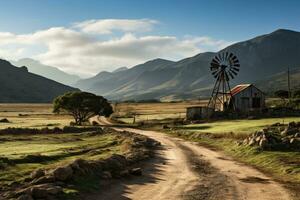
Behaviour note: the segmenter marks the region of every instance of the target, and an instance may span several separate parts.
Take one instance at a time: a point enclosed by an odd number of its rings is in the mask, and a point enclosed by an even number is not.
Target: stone
[[[268,143],[267,139],[261,139],[259,142],[259,146],[263,148],[266,147],[266,146]]]
[[[134,168],[129,171],[130,173],[131,174],[137,176],[141,176],[142,174],[142,169],[140,168]]]
[[[67,165],[68,166],[59,167],[53,170],[53,172],[52,172],[54,176],[55,180],[64,181],[70,179],[72,177],[73,171],[71,166]]]
[[[296,123],[293,121],[291,122],[289,122],[288,125],[289,128],[293,128],[296,127]]]
[[[32,196],[28,194],[24,194],[20,196],[16,199],[19,200],[33,200]]]
[[[256,143],[254,138],[251,138],[248,144],[250,145],[248,146],[254,146]]]
[[[284,129],[285,130],[281,132],[281,136],[293,135],[297,133],[298,131],[298,129],[296,128],[290,128],[288,127]]]
[[[300,137],[300,133],[299,132],[294,135],[295,138]]]
[[[112,177],[111,173],[108,171],[104,171],[102,174],[102,178],[107,179],[111,179]]]
[[[120,172],[120,176],[123,177],[130,175],[129,174],[129,170],[124,170]]]
[[[42,199],[48,196],[49,195],[56,195],[62,192],[64,190],[59,186],[55,186],[51,184],[40,184],[42,185],[37,185],[30,188],[31,194],[34,199],[37,198],[42,198]]]
[[[53,176],[49,175],[48,176],[44,176],[37,179],[35,179],[30,183],[35,184],[40,184],[47,183],[51,183],[55,181],[55,178]]]
[[[38,170],[33,171],[30,176],[32,179],[36,179],[41,177],[45,175],[45,174],[44,170],[40,169],[36,169]]]

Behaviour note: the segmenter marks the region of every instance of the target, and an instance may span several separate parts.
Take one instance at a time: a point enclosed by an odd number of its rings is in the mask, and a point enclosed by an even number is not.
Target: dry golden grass
[[[58,127],[62,127],[69,124],[72,120],[72,117],[67,115],[57,115],[52,113],[52,104],[0,104],[0,119],[7,118],[11,123],[0,123],[0,129],[3,129],[9,127],[35,128],[52,127],[56,126]]]

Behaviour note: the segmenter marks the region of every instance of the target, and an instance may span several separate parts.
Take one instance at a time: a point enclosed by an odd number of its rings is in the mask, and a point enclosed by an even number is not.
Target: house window
[[[259,108],[262,106],[260,105],[261,99],[258,97],[254,97],[252,100],[252,108]]]

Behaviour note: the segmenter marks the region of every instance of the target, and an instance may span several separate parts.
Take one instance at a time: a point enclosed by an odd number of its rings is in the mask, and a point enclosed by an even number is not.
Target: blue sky
[[[121,66],[133,65],[158,56],[169,59],[177,60],[198,52],[218,50],[225,45],[238,41],[249,39],[258,35],[268,33],[280,28],[290,29],[300,31],[300,1],[291,1],[268,0],[264,1],[204,0],[134,0],[120,0],[116,1],[110,0],[33,0],[1,0],[0,5],[1,9],[0,16],[0,32],[12,34],[17,37],[27,34],[33,34],[39,31],[47,31],[47,42],[44,37],[28,44],[19,38],[20,42],[4,42],[5,46],[0,46],[0,57],[10,56],[10,52],[3,49],[20,52],[18,56],[14,55],[9,59],[18,59],[24,56],[34,58],[44,63],[54,65],[68,72],[73,72],[72,66],[77,62],[93,65],[90,75],[102,70],[112,70]],[[87,58],[83,58],[72,63],[66,63],[66,59],[62,59],[60,63],[49,60],[62,56],[54,57],[55,52],[48,52],[59,47],[49,45],[49,32],[55,32],[55,36],[59,37],[62,33],[48,30],[55,27],[63,27],[64,35],[69,30],[83,32],[75,28],[73,24],[93,20],[98,20],[112,19],[119,20],[148,20],[149,26],[147,31],[133,30],[118,30],[114,27],[110,29],[110,34],[97,33],[92,35],[87,31],[81,38],[90,38],[98,42],[109,42],[119,39],[126,38],[139,40],[143,37],[151,36],[162,37],[172,37],[180,48],[184,47],[183,53],[168,55],[163,52],[159,55],[133,57],[127,60],[122,57],[127,55],[116,55],[118,62],[109,63],[109,57],[95,59],[95,63],[86,63]],[[203,43],[203,37],[210,38],[210,42]],[[8,37],[0,38],[0,45]],[[81,70],[75,73],[84,75]],[[194,46],[187,47],[187,43]],[[147,50],[154,48],[151,42],[152,47]]]

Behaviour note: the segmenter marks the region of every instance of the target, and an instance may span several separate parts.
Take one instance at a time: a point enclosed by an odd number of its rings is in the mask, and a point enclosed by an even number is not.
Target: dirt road
[[[143,176],[116,181],[98,193],[87,197],[87,199],[136,199],[140,200],[165,199],[225,199],[250,200],[290,200],[289,191],[285,190],[281,185],[273,181],[268,177],[255,169],[237,162],[220,153],[187,141],[171,137],[163,133],[152,131],[147,131],[129,128],[118,128],[121,130],[129,131],[148,136],[162,143],[162,148],[158,153],[157,157],[147,163],[143,167]],[[102,118],[99,123],[105,124],[110,123]]]

